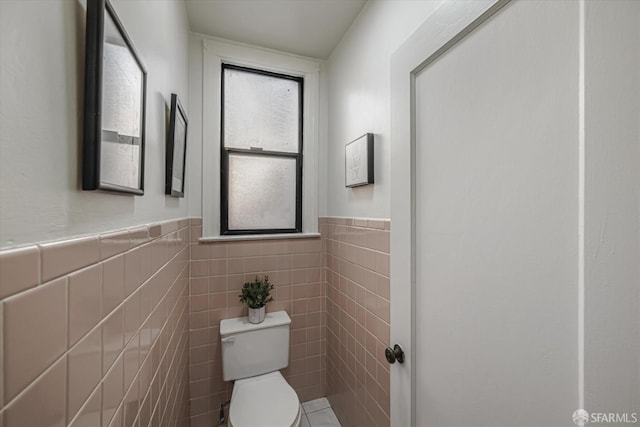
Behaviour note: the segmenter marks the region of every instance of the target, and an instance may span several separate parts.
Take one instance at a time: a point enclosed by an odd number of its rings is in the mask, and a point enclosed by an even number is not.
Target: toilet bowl
[[[293,389],[286,381],[279,371],[236,381],[233,388],[228,418],[230,427],[260,426],[267,427],[299,427],[302,413],[298,397]]]
[[[298,396],[279,371],[288,366],[289,350],[289,337],[291,320],[285,310],[267,314],[263,322],[259,324],[251,324],[246,317],[224,319],[220,323],[222,354],[223,380],[228,381],[235,380],[229,410],[228,425],[235,427],[299,427],[302,415]]]

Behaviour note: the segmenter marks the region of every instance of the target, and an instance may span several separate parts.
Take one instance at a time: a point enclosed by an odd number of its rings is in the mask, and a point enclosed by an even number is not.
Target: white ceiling
[[[189,22],[192,31],[208,35],[305,56],[323,59],[328,58],[364,5],[367,0],[186,0]]]

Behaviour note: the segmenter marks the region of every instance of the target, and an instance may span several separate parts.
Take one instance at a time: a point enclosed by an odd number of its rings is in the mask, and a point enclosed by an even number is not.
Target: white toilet
[[[285,310],[267,314],[264,321],[258,324],[249,323],[248,318],[244,317],[220,320],[220,329],[222,352],[223,380],[227,381],[235,380],[231,398],[228,420],[228,427],[299,427],[301,418],[301,409],[298,396],[278,370],[288,367],[290,326],[291,320]]]

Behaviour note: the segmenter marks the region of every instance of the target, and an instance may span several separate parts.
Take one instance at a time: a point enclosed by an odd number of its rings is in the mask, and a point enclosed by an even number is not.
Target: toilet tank
[[[287,367],[289,358],[289,340],[291,320],[285,310],[266,314],[264,321],[258,324],[253,324],[248,321],[248,317],[243,317],[221,320],[220,326],[223,379],[227,381],[245,378],[279,370]]]

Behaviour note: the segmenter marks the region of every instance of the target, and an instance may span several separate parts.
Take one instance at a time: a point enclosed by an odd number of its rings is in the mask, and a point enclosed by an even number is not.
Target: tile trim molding
[[[0,301],[6,298],[70,273],[111,258],[143,245],[180,228],[188,227],[191,223],[192,218],[186,217],[138,225],[110,231],[43,242],[38,242],[33,244],[0,250]],[[61,266],[51,266],[52,272],[44,271],[43,265],[46,258],[49,263],[55,263],[48,259],[53,252],[75,252],[82,246],[89,250],[89,254],[83,253],[81,259],[68,262]],[[18,271],[23,272],[25,263],[30,264],[37,262],[37,268],[31,272],[28,279],[20,279]],[[6,283],[12,280],[20,280],[19,284],[10,286]],[[38,261],[33,261],[36,256]]]

